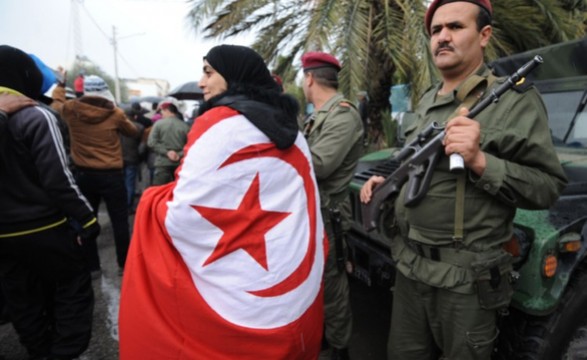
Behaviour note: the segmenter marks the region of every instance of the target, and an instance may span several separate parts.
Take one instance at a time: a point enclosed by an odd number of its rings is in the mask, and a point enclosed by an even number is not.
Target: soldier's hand
[[[170,150],[167,152],[167,156],[169,160],[174,161],[176,162],[180,160],[180,158],[178,154],[174,150]]]
[[[450,120],[445,127],[445,136],[443,140],[446,155],[449,156],[454,153],[458,153],[463,157],[465,166],[477,174],[481,176],[486,166],[485,155],[480,148],[480,125],[477,121],[467,118],[468,110],[463,107],[458,111],[458,116]]]
[[[360,191],[360,199],[362,203],[368,203],[371,199],[372,194],[375,187],[380,184],[385,180],[385,178],[381,176],[372,176],[367,182],[366,181]]]

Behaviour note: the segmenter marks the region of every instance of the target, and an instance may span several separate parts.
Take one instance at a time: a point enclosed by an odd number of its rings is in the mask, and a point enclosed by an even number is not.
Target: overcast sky
[[[248,36],[220,41],[202,41],[203,35],[196,35],[185,22],[189,7],[184,0],[0,0],[0,44],[7,44],[38,56],[49,66],[55,68],[60,65],[68,69],[75,59],[76,50],[74,34],[75,24],[72,8],[72,1],[78,2],[81,52],[111,76],[115,75],[114,52],[111,40],[113,35],[113,25],[116,29],[118,44],[118,74],[120,78],[155,78],[168,80],[172,88],[188,81],[199,80],[202,72],[202,58],[212,46],[222,43],[248,45],[252,44],[252,36]]]

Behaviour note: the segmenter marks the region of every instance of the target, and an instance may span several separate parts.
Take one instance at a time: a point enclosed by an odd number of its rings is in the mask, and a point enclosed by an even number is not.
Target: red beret
[[[439,7],[448,3],[456,2],[460,1],[463,2],[467,2],[475,4],[483,8],[488,12],[491,17],[493,12],[492,6],[490,0],[434,0],[429,6],[425,15],[425,21],[426,31],[430,34],[431,21],[435,12]]]
[[[277,85],[282,86],[283,84],[283,82],[280,76],[276,74],[272,74],[272,76],[274,80],[277,84]]]
[[[323,67],[334,67],[337,71],[341,71],[341,66],[338,60],[333,56],[327,53],[321,52],[307,52],[301,57],[302,65],[303,69],[306,70]]]

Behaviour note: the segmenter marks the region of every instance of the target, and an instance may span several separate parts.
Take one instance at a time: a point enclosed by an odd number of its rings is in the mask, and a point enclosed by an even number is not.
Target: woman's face
[[[204,59],[203,74],[199,82],[199,86],[203,91],[203,96],[206,101],[213,97],[222,93],[227,90],[227,83],[225,79]]]

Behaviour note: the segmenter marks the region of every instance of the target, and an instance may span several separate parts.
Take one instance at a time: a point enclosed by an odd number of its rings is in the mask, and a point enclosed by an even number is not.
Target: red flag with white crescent
[[[188,137],[184,159],[177,173],[177,180],[167,185],[149,188],[143,195],[136,214],[133,236],[125,268],[119,314],[120,359],[317,359],[323,332],[322,279],[326,249],[317,187],[313,173],[310,153],[303,137],[299,135],[294,145],[282,151],[242,115],[226,107],[216,107],[197,119]]]

